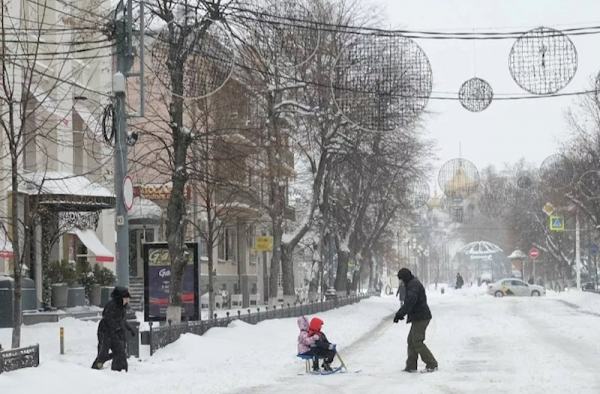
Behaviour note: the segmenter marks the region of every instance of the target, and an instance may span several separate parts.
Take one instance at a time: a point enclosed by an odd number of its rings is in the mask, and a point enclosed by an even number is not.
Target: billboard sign
[[[170,260],[167,243],[145,243],[144,248],[144,321],[166,321],[166,314],[169,301],[169,292],[171,280],[171,273]],[[191,320],[199,320],[199,291],[198,274],[199,264],[197,243],[186,243],[186,248],[185,254],[187,263],[184,269],[182,280],[182,300],[183,304],[182,319]]]

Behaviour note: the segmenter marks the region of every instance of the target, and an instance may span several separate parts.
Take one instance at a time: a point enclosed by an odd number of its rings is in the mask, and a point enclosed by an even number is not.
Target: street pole
[[[123,192],[124,180],[127,173],[127,157],[128,153],[127,144],[126,81],[126,77],[132,65],[131,31],[132,23],[132,1],[128,0],[126,10],[116,21],[117,72],[113,77],[113,89],[115,104],[115,117],[116,121],[114,159],[114,180],[116,203],[116,231],[117,235],[116,262],[117,284],[125,287],[129,287],[129,233],[127,209],[125,205]]]
[[[581,270],[580,247],[580,224],[578,210],[576,210],[576,233],[575,231],[576,238],[575,242],[576,242],[575,248],[576,270],[576,280],[577,290],[581,290]]]

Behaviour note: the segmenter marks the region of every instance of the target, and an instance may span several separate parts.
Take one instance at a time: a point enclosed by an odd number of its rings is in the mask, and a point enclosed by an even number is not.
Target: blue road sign
[[[551,231],[564,231],[564,217],[560,216],[550,216],[549,219],[549,227]]]

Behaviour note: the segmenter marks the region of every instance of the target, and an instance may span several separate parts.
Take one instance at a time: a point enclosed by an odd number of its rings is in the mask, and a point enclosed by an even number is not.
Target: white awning
[[[132,208],[128,214],[128,219],[131,221],[144,221],[142,220],[160,221],[162,214],[162,209],[157,204],[150,200],[139,197],[134,197],[133,202]]]
[[[95,256],[96,262],[114,262],[114,256],[101,242],[94,231],[90,229],[82,230],[76,228],[71,231],[71,233],[77,235],[80,240],[87,248],[89,253],[93,254]]]
[[[44,172],[40,170],[35,172],[25,172],[22,176],[22,180],[19,186],[19,191],[26,194],[69,195],[74,195],[94,197],[114,197],[114,193],[98,183],[91,182],[88,178],[82,175],[75,175],[71,173],[64,172],[50,171]]]
[[[1,230],[0,231],[0,258],[12,258],[13,256],[13,249],[11,241],[9,240],[5,231]]]

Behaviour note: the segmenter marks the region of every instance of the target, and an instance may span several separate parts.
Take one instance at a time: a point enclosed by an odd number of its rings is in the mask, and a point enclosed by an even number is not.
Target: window
[[[517,280],[512,280],[511,283],[514,286],[527,286],[524,282]]]
[[[218,254],[218,259],[225,261],[231,261],[236,259],[236,233],[234,227],[226,227],[219,237]]]

